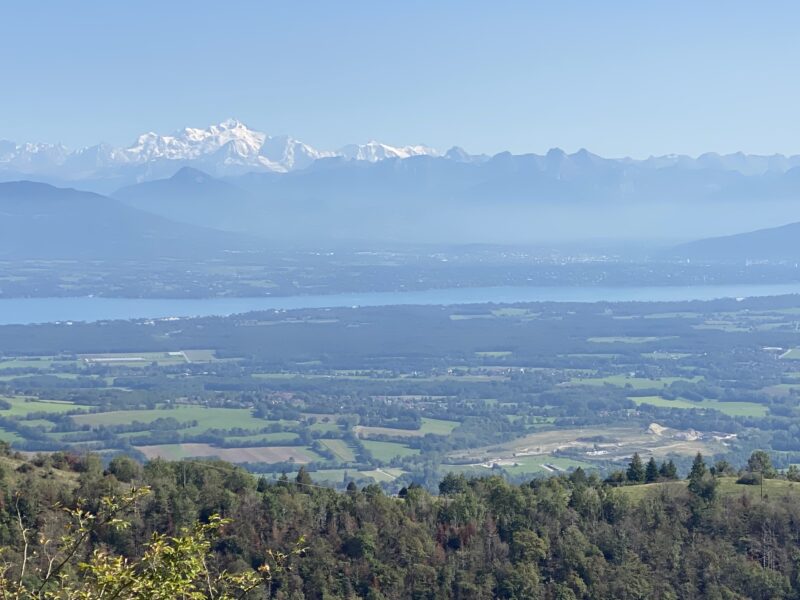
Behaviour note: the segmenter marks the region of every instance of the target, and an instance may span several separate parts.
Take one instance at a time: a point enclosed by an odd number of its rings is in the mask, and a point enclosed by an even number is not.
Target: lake
[[[60,298],[14,298],[0,299],[0,324],[25,324],[62,321],[83,321],[225,315],[261,310],[319,308],[357,306],[426,305],[534,302],[538,301],[565,302],[681,301],[794,294],[800,294],[800,283],[790,284],[744,284],[697,286],[611,287],[473,287],[437,289],[420,291],[356,293],[275,297],[179,299],[143,299],[84,297]]]

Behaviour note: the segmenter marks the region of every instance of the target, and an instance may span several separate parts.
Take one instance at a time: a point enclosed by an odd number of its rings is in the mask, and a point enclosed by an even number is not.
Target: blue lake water
[[[275,297],[178,299],[141,299],[86,297],[58,298],[18,298],[0,299],[0,324],[24,324],[63,321],[80,321],[225,315],[261,310],[319,308],[357,306],[426,305],[534,302],[538,301],[569,302],[679,301],[800,294],[800,283],[788,284],[748,284],[693,286],[615,287],[497,287],[451,288],[419,291],[356,293]]]

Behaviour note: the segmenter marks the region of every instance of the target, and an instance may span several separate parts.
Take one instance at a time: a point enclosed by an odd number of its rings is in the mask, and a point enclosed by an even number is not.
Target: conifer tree
[[[659,476],[659,470],[655,460],[652,456],[648,462],[646,467],[645,476],[645,481],[648,483],[652,483],[658,480]]]
[[[645,468],[643,463],[639,454],[635,453],[632,458],[626,473],[628,481],[632,483],[641,483],[645,481]]]

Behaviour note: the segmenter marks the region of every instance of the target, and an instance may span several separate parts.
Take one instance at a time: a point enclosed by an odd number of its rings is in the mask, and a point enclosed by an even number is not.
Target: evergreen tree
[[[709,474],[701,453],[698,453],[693,462],[689,477],[689,483],[688,487],[691,492],[708,502],[712,502],[715,497],[717,484],[717,480],[713,475]]]
[[[701,453],[698,452],[693,461],[689,476],[689,482],[697,481],[701,480],[706,473],[707,469],[703,458]]]
[[[629,482],[634,483],[641,483],[645,481],[646,474],[644,465],[639,454],[635,453],[632,458],[627,470],[626,475]]]
[[[677,468],[673,460],[670,459],[669,461],[663,461],[659,469],[659,474],[662,478],[672,480],[677,479],[678,475],[677,472]]]
[[[659,470],[655,460],[652,456],[648,462],[646,467],[645,476],[645,481],[648,483],[652,483],[658,480],[659,476]]]
[[[302,485],[313,485],[313,481],[311,477],[307,471],[304,466],[301,466],[296,476],[295,480],[297,484]]]

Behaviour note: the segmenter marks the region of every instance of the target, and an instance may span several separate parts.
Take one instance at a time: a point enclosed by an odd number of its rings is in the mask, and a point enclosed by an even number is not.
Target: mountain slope
[[[245,248],[251,243],[233,235],[175,222],[127,206],[116,200],[88,192],[59,188],[44,184],[23,181],[0,184],[0,259],[105,259],[171,257],[191,257],[216,255],[228,250]]]
[[[151,181],[124,187],[111,196],[130,206],[174,220],[196,225],[232,230],[241,229],[242,223],[254,218],[261,208],[248,193],[235,185],[222,181],[192,167],[184,167],[170,178]]]
[[[673,249],[673,253],[677,256],[697,260],[720,260],[724,261],[763,260],[800,260],[800,223],[794,223],[778,227],[758,230],[740,234],[699,240],[681,245]]]

